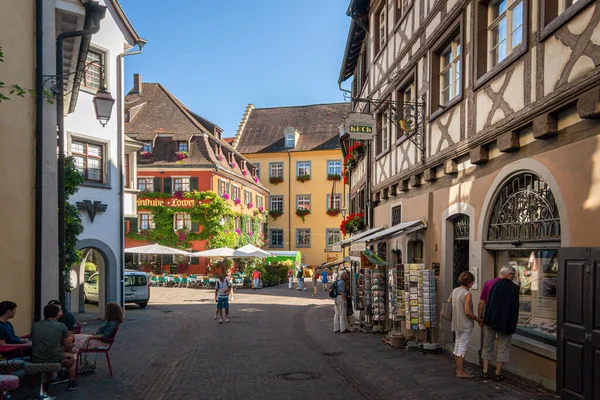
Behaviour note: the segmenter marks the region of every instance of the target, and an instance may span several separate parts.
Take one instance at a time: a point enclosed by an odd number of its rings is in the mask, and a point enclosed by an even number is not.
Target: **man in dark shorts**
[[[75,360],[73,353],[73,345],[66,326],[57,320],[63,316],[61,310],[57,305],[51,304],[44,307],[44,320],[38,322],[33,325],[31,334],[32,344],[31,361],[34,363],[60,363],[68,371],[68,390],[72,391],[77,389],[77,384],[75,380],[76,375]]]
[[[215,300],[217,303],[217,309],[216,314],[214,319],[217,319],[217,315],[219,315],[219,323],[223,323],[223,309],[225,309],[226,322],[229,322],[229,293],[231,290],[231,282],[222,275],[220,275],[216,283],[215,288]]]

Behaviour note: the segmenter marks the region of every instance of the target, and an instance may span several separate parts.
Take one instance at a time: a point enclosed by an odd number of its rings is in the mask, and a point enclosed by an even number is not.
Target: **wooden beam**
[[[436,174],[436,169],[434,168],[426,168],[423,173],[425,182],[431,182],[436,180],[437,179]]]
[[[410,187],[417,187],[421,186],[421,182],[419,177],[418,175],[414,175],[410,177]]]
[[[548,113],[549,114],[544,114],[537,117],[533,120],[533,135],[535,139],[548,139],[553,137],[558,134],[557,121],[556,117]]]
[[[484,147],[482,146],[478,146],[472,149],[471,148],[470,155],[471,163],[475,165],[479,165],[487,163],[489,160],[488,150]]]
[[[506,153],[515,151],[520,148],[519,137],[519,133],[514,131],[510,131],[502,134],[497,138],[497,144],[499,151]]]
[[[445,161],[444,166],[444,174],[446,175],[450,175],[457,174],[458,172],[458,165],[455,159],[450,159]]]
[[[585,119],[596,119],[600,118],[600,91],[597,87],[584,93],[578,98],[577,105],[577,110],[580,118]]]

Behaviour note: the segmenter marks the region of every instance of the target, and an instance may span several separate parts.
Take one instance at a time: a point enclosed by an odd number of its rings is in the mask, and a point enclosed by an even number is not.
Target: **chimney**
[[[136,74],[133,75],[134,84],[133,91],[134,94],[141,95],[142,93],[142,82],[141,75],[136,73]]]

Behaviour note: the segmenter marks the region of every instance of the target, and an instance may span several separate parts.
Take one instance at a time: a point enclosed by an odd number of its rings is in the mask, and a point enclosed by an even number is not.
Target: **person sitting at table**
[[[76,352],[85,347],[94,348],[105,346],[105,340],[113,338],[119,325],[123,323],[124,317],[123,311],[119,304],[115,303],[106,303],[105,319],[97,331],[91,334],[78,334],[74,335],[74,346]]]
[[[63,308],[61,304],[58,300],[52,300],[47,304],[50,305],[55,305],[59,307],[62,311],[62,316],[59,320],[59,322],[61,322],[66,325],[69,332],[74,332],[76,323],[76,319],[72,312]]]
[[[4,301],[0,303],[0,345],[11,344],[25,344],[29,341],[23,340],[16,335],[13,327],[9,320],[15,317],[17,309],[17,304],[11,301]]]
[[[43,311],[45,319],[33,324],[31,336],[32,342],[31,363],[60,363],[63,367],[67,369],[68,377],[68,391],[77,390],[75,362],[75,358],[73,354],[73,345],[66,326],[57,320],[62,316],[62,310],[56,305],[50,304],[45,306]]]

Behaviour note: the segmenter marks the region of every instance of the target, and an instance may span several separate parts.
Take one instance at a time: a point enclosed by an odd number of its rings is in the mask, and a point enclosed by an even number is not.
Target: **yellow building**
[[[266,204],[268,212],[268,238],[265,245],[266,250],[301,251],[303,264],[314,266],[341,258],[342,254],[333,244],[340,242],[341,211],[346,203],[346,189],[341,176],[343,158],[338,137],[339,128],[343,118],[350,110],[350,103],[338,103],[290,107],[258,108],[248,105],[233,143],[235,148],[258,168],[259,180],[272,192]]]

